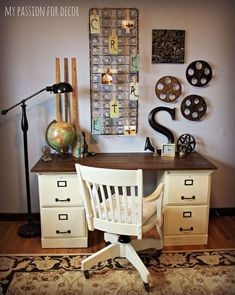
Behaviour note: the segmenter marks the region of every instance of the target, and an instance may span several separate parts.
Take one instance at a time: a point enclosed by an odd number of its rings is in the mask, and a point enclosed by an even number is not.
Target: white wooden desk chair
[[[147,197],[143,198],[143,174],[142,170],[119,170],[89,167],[75,164],[85,208],[87,221],[89,230],[97,229],[105,232],[104,237],[106,242],[111,242],[111,244],[92,255],[82,261],[81,266],[86,278],[90,278],[88,270],[98,263],[114,257],[126,257],[138,271],[144,283],[145,290],[149,292],[149,272],[137,254],[136,251],[152,248],[159,250],[163,248],[162,229],[162,204],[163,184],[159,184],[157,188],[152,194]],[[142,239],[143,234],[156,226],[159,234],[159,239]],[[136,236],[138,239],[131,240],[129,236]]]

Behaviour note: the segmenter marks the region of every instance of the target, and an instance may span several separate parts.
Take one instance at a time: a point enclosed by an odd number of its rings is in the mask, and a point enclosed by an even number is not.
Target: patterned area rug
[[[138,273],[126,259],[120,258],[113,259],[99,264],[90,271],[90,279],[85,279],[80,269],[81,260],[88,255],[67,255],[65,256],[0,256],[0,294],[15,295],[25,294],[36,295],[40,294],[57,295],[76,295],[80,294],[87,295],[113,295],[115,294],[122,295],[126,294],[133,295],[145,294],[142,281]],[[235,294],[235,250],[213,250],[215,251],[191,252],[163,252],[159,258],[154,254],[141,254],[141,258],[150,271],[151,275],[150,290],[149,294],[194,294],[202,295],[217,294]]]

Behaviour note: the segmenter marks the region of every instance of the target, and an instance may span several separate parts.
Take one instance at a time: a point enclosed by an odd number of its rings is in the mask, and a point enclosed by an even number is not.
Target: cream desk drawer
[[[209,200],[209,195],[210,173],[193,173],[185,174],[187,173],[182,174],[178,173],[171,173],[167,175],[166,182],[166,188],[165,195],[167,200],[166,201],[168,205],[179,204],[179,205],[190,204],[207,204]]]
[[[40,205],[42,207],[49,207],[51,206],[56,207],[79,206],[83,206],[81,197],[79,191],[78,179],[76,174],[64,174],[52,175],[39,175],[39,183]]]
[[[65,208],[67,209],[59,208],[43,208],[41,211],[41,218],[44,222],[41,224],[42,236],[45,238],[61,238],[80,237],[85,236],[86,232],[85,212],[83,208]]]
[[[203,234],[207,234],[208,224],[208,206],[177,206],[179,207],[173,206],[169,206],[165,208],[164,215],[164,235],[186,235]]]

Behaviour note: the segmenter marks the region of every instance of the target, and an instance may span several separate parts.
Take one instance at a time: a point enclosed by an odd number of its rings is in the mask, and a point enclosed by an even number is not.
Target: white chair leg
[[[119,235],[111,233],[109,233],[105,232],[104,234],[104,238],[105,242],[111,242],[113,244],[117,243]]]
[[[160,239],[163,241],[163,234],[162,229],[162,225],[158,226],[156,223],[156,228],[159,234]]]
[[[88,270],[95,265],[100,262],[102,262],[112,258],[120,256],[120,248],[119,244],[112,244],[108,246],[93,254],[81,262],[81,269],[84,271]]]
[[[146,239],[140,240],[136,239],[131,241],[131,244],[135,250],[136,251],[141,251],[146,249],[150,249],[152,248],[158,250],[162,249],[163,247],[163,240],[159,239]]]
[[[134,249],[131,245],[132,244],[125,244],[125,249],[126,257],[136,269],[139,273],[144,283],[149,283],[149,278],[150,274],[149,272]]]

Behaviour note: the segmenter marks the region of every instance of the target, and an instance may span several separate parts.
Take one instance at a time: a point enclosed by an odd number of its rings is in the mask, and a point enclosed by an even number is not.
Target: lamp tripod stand
[[[4,115],[9,111],[17,106],[21,105],[22,109],[21,128],[23,135],[24,155],[25,177],[26,192],[27,202],[27,223],[20,226],[18,230],[18,234],[22,237],[28,238],[33,237],[39,236],[41,232],[40,229],[40,224],[33,221],[32,215],[31,204],[30,184],[29,175],[28,151],[28,143],[27,139],[28,123],[27,117],[26,108],[27,107],[26,102],[33,97],[44,91],[48,91],[54,93],[60,93],[71,92],[73,91],[72,86],[68,83],[60,82],[62,83],[55,84],[51,86],[46,87],[41,90],[22,100],[18,103],[7,109],[1,111],[1,114]]]

